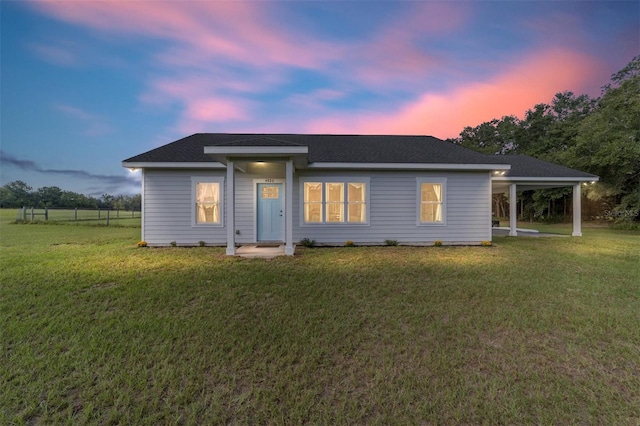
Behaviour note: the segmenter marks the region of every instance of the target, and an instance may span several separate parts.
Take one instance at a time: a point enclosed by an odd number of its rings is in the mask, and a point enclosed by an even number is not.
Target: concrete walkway
[[[254,244],[252,245],[245,245],[241,246],[236,249],[236,255],[241,257],[250,258],[272,258],[285,255],[285,244],[274,247],[272,246],[262,246]],[[295,252],[295,244],[294,246],[294,254]]]
[[[568,235],[560,234],[542,233],[536,230],[532,229],[520,228],[516,228],[518,238],[519,237],[568,237]],[[493,227],[492,230],[492,236],[509,236],[509,227]]]

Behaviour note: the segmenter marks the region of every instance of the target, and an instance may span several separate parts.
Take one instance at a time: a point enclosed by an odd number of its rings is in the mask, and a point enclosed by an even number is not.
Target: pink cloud
[[[396,111],[382,112],[378,111],[362,112],[349,115],[333,116],[309,122],[305,130],[309,132],[322,133],[403,134],[427,134],[443,138],[454,137],[466,126],[473,126],[489,120],[507,115],[521,115],[537,103],[550,102],[555,93],[565,90],[573,90],[578,93],[602,73],[602,66],[593,58],[565,49],[554,49],[531,54],[502,73],[483,82],[471,82],[445,93],[425,93],[414,101],[403,106]]]
[[[394,86],[398,84],[409,85],[416,79],[438,68],[446,65],[446,54],[431,52],[424,48],[424,43],[435,39],[439,40],[446,34],[462,27],[471,19],[471,6],[465,3],[419,2],[411,3],[411,7],[404,13],[396,17],[383,27],[374,32],[375,36],[368,40],[349,47],[349,57],[354,58],[347,66],[353,68],[356,79],[370,85]]]
[[[205,122],[223,122],[249,118],[245,111],[246,109],[235,101],[231,101],[211,98],[202,98],[190,102],[186,111],[186,116],[195,120]]]
[[[540,48],[513,64],[492,64],[484,70],[499,69],[493,77],[465,83],[447,91],[418,93],[414,99],[391,111],[378,110],[332,113],[326,109],[329,101],[356,96],[358,92],[387,95],[398,86],[416,91],[434,74],[457,73],[459,79],[466,75],[459,67],[464,58],[451,59],[453,53],[428,50],[429,43],[467,26],[473,16],[474,3],[410,2],[378,28],[372,28],[363,41],[327,42],[293,19],[278,20],[281,3],[268,2],[88,1],[84,2],[40,2],[31,4],[47,14],[115,37],[138,36],[166,41],[161,50],[149,54],[164,71],[163,77],[149,76],[145,91],[139,98],[144,105],[179,105],[182,109],[175,128],[182,133],[211,130],[212,123],[224,123],[226,131],[263,129],[342,133],[412,133],[448,137],[455,136],[466,126],[511,114],[519,115],[539,102],[549,102],[556,92],[566,90],[583,91],[587,83],[601,85],[610,74],[592,58],[567,48]],[[265,115],[257,115],[258,105],[250,100],[263,93],[275,94],[291,80],[291,70],[315,70],[318,75],[339,81],[337,88],[305,91],[286,97],[283,105],[290,108],[290,113],[274,118],[268,104],[262,105]],[[546,26],[555,30],[562,26],[560,15],[547,23],[542,20],[532,21],[526,31]],[[542,36],[540,45],[561,46],[576,42],[575,38],[558,43]],[[579,27],[579,21],[574,20],[569,23],[572,28]]]
[[[124,2],[98,1],[92,2],[45,2],[35,4],[40,10],[59,19],[78,24],[97,30],[162,38],[182,43],[187,55],[192,55],[192,48],[202,57],[225,58],[255,66],[275,63],[303,67],[314,67],[329,57],[336,57],[335,46],[315,40],[291,30],[287,31],[269,21],[270,13],[273,3],[249,2],[226,2],[130,1]]]
[[[148,91],[140,97],[141,101],[147,104],[160,106],[165,105],[178,104],[183,108],[175,130],[184,133],[191,133],[209,130],[212,124],[217,123],[249,119],[252,103],[239,97],[232,97],[219,94],[219,87],[216,79],[200,75],[191,75],[176,79],[165,78],[153,80]]]

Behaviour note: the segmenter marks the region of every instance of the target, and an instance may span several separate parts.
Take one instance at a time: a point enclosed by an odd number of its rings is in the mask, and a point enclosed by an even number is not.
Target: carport
[[[573,187],[573,225],[572,236],[581,236],[581,187],[597,181],[598,176],[561,166],[531,157],[523,155],[496,155],[493,161],[511,165],[511,169],[507,171],[494,171],[492,178],[492,194],[506,193],[509,203],[509,236],[518,236],[516,225],[517,217],[517,192],[531,190],[569,187]]]

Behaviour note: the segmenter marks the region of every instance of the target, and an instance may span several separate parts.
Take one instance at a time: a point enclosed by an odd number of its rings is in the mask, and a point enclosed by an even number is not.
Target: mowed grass
[[[0,224],[0,424],[266,424],[638,424],[640,420],[640,233],[584,228],[584,238],[497,238],[493,247],[374,247],[297,249],[296,256],[269,260],[226,257],[222,248],[136,248],[140,229],[73,226],[12,225]]]
[[[61,222],[69,225],[98,226],[107,226],[107,218],[110,226],[140,227],[141,221],[140,212],[122,211],[111,211],[92,209],[62,209],[54,208],[48,210],[48,217],[45,221],[44,209],[34,209],[34,223],[44,223],[48,224]],[[21,221],[23,217],[21,209],[0,209],[0,220],[7,222]],[[31,222],[31,209],[27,207],[25,218],[26,222]]]

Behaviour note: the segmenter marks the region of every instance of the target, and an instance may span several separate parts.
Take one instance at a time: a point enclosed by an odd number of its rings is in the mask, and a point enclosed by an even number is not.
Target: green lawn
[[[493,247],[440,247],[298,248],[296,256],[270,260],[230,258],[220,248],[136,248],[140,229],[53,225],[11,225],[5,220],[0,225],[0,424],[204,424],[227,423],[252,424],[629,424],[640,424],[640,233],[585,227],[583,238],[497,238]]]
[[[139,211],[134,212],[128,211],[111,211],[92,209],[62,209],[54,208],[48,210],[48,217],[45,221],[44,209],[34,209],[34,222],[42,222],[46,223],[61,222],[72,225],[90,225],[107,226],[107,218],[110,226],[140,227],[141,220]],[[11,221],[22,220],[22,209],[0,209],[0,220],[5,221]],[[27,208],[25,217],[27,222],[31,222],[31,209]]]

